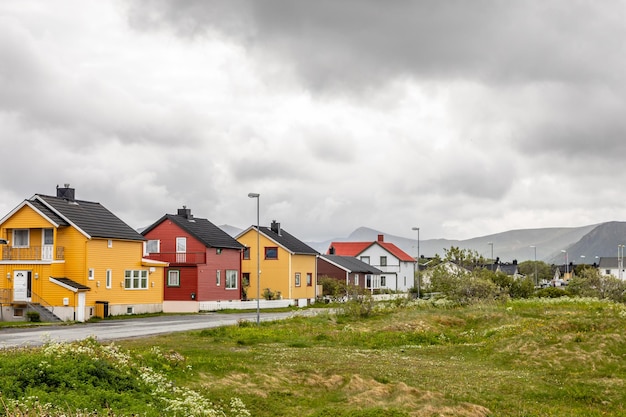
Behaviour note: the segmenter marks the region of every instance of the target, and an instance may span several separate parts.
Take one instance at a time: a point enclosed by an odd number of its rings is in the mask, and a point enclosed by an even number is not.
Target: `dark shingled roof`
[[[40,199],[41,204],[49,206],[53,212],[57,213],[93,238],[98,238],[128,240],[137,240],[142,241],[146,239],[132,228],[99,203],[80,200],[70,200],[62,198],[36,194],[31,200],[33,203]]]
[[[77,290],[90,290],[90,287],[84,285],[65,277],[51,277],[51,279],[55,280],[68,286]]]
[[[350,256],[330,255],[321,255],[321,257],[335,264],[339,265],[345,269],[352,272],[373,274],[377,275],[382,274],[384,272],[356,258]]]
[[[60,226],[69,226],[69,223],[61,217],[55,212],[49,208],[39,200],[33,200],[29,201],[29,203],[52,221]]]
[[[305,254],[318,255],[319,253],[317,251],[287,232],[283,229],[280,230],[280,234],[275,232],[271,228],[267,227],[260,227],[260,232],[269,238],[275,241],[288,250],[295,254]],[[257,226],[254,226],[255,231]]]
[[[237,249],[243,249],[244,246],[220,228],[209,221],[208,219],[195,217],[189,218],[183,215],[178,215],[166,214],[156,222],[141,232],[144,236],[150,231],[167,219],[171,221],[203,243],[207,247]]]

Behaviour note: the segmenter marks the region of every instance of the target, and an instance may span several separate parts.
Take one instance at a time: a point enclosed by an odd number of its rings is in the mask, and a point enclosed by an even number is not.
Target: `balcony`
[[[172,264],[202,264],[206,263],[206,252],[190,252],[182,253],[162,252],[157,253],[150,253],[145,258],[157,261],[166,262]]]
[[[10,246],[2,246],[2,261],[43,261],[64,260],[64,247],[60,246],[56,246],[56,250],[51,246],[14,247]]]

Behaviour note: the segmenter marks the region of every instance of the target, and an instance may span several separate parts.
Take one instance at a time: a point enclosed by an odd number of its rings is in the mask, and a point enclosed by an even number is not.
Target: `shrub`
[[[28,311],[26,315],[29,322],[41,322],[41,318],[39,312],[35,311]]]
[[[322,286],[322,290],[323,295],[329,297],[334,301],[338,301],[347,295],[347,287],[345,282],[336,279],[331,277],[323,276],[319,278],[319,282]]]
[[[554,298],[565,297],[569,295],[568,291],[562,288],[556,287],[549,287],[538,290],[536,293],[537,297],[544,298]]]

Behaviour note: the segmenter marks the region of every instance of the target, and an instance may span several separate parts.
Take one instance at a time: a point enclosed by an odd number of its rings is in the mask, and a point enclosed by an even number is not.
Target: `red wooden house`
[[[146,238],[146,258],[167,262],[170,266],[166,269],[165,278],[163,308],[164,312],[198,312],[201,308],[201,303],[207,301],[229,301],[242,299],[241,270],[241,256],[244,246],[225,232],[206,219],[193,217],[190,209],[183,207],[176,215],[166,214],[143,231],[142,235]]]

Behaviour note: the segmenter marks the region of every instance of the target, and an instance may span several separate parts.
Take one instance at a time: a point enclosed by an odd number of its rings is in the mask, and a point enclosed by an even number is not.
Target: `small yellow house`
[[[57,187],[57,196],[50,196],[37,194],[21,203],[0,221],[0,321],[24,320],[27,311],[38,311],[43,320],[69,320],[84,321],[94,316],[100,316],[145,313],[162,311],[163,295],[163,273],[167,263],[143,259],[143,244],[146,239],[99,203],[75,199],[75,190],[66,184],[64,188]]]
[[[315,301],[317,293],[316,279],[317,275],[317,262],[318,252],[282,229],[279,222],[273,221],[270,227],[259,227],[258,232],[259,246],[257,246],[257,227],[253,226],[239,234],[236,239],[246,247],[242,262],[242,280],[246,289],[247,300],[257,299],[257,248],[260,255],[260,295],[262,299],[265,293],[269,291],[277,298],[294,300],[299,305],[306,305]]]

